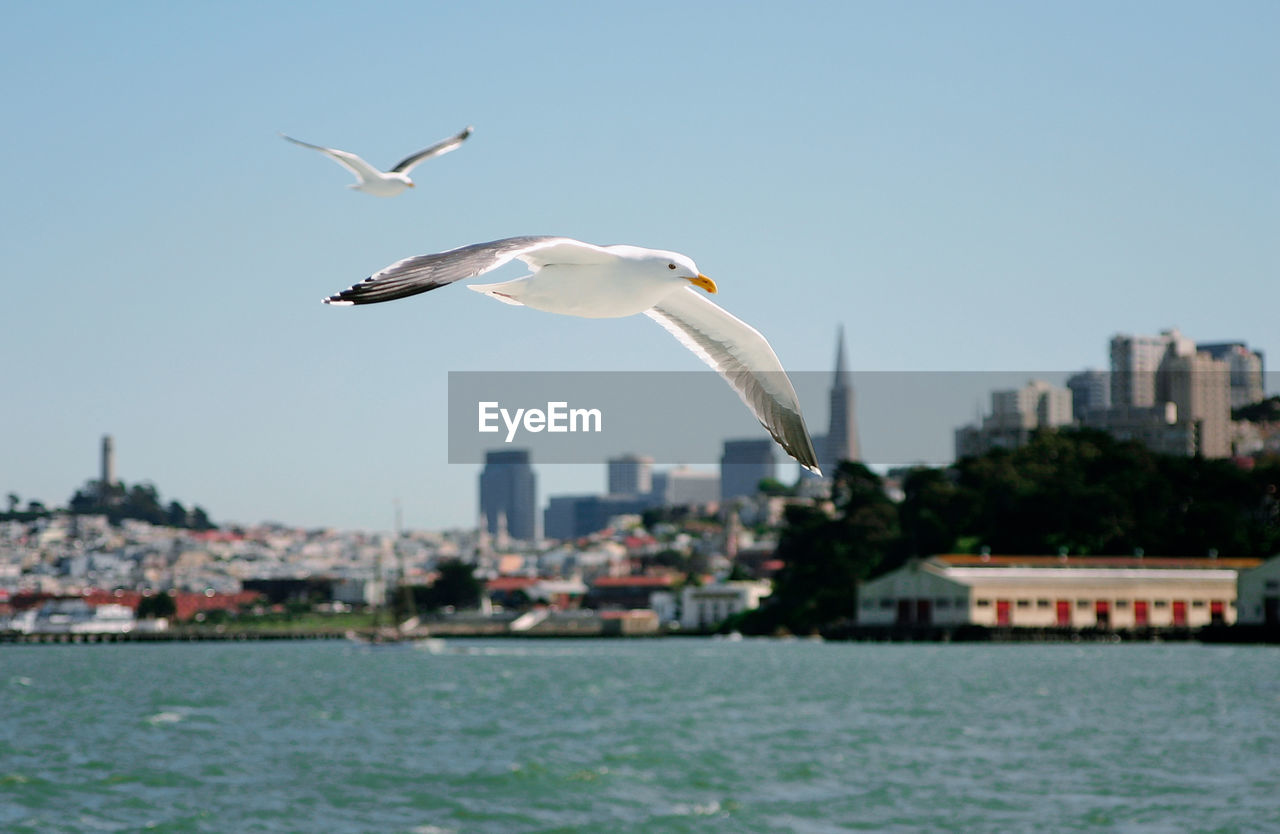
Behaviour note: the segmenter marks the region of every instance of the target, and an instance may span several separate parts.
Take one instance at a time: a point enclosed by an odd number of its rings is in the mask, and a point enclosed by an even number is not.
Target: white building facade
[[[713,628],[731,616],[759,607],[761,600],[771,594],[771,583],[759,581],[731,581],[699,587],[686,587],[681,594],[680,624],[682,628],[694,630]]]

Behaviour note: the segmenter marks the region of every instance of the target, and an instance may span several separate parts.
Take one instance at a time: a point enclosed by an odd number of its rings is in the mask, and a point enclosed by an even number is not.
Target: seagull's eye
[[[673,263],[669,263],[668,266],[669,269],[674,270],[678,267]]]

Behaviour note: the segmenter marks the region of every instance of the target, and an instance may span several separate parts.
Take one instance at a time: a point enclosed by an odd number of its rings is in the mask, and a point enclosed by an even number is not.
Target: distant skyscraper
[[[821,444],[821,468],[825,477],[832,477],[838,463],[845,460],[856,461],[861,458],[854,408],[854,393],[850,373],[846,368],[843,327],[838,328],[836,362],[832,387],[830,391],[829,428]]]
[[[1072,391],[1067,388],[1060,388],[1041,380],[1031,380],[1024,388],[991,392],[992,414],[984,418],[980,425],[966,426],[955,431],[956,459],[981,454],[996,448],[1014,449],[1026,444],[1035,430],[1041,428],[1057,428],[1072,423]]]
[[[1226,342],[1222,343],[1197,343],[1197,350],[1228,363],[1230,375],[1230,390],[1231,408],[1237,408],[1258,402],[1265,398],[1264,375],[1265,371],[1264,356],[1261,351],[1251,350],[1244,342]]]
[[[1178,424],[1187,426],[1194,440],[1194,454],[1208,458],[1223,458],[1231,455],[1231,392],[1229,363],[1198,350],[1187,340],[1171,346],[1161,364],[1157,386],[1158,399],[1176,404]]]
[[[681,465],[666,471],[653,474],[653,496],[660,506],[699,506],[718,502],[720,493],[720,482],[717,474],[695,470]]]
[[[109,499],[110,491],[116,480],[115,474],[114,447],[112,435],[103,435],[101,446],[100,477],[99,481],[100,499],[104,503]]]
[[[1108,408],[1111,403],[1111,391],[1110,374],[1105,371],[1090,369],[1073,375],[1068,378],[1066,385],[1072,393],[1072,404],[1073,416],[1077,422],[1083,422],[1087,413],[1091,410]]]
[[[652,472],[653,458],[628,454],[608,460],[607,465],[608,491],[609,495],[643,495],[652,491]]]
[[[773,479],[776,475],[775,442],[770,438],[761,439],[725,440],[723,448],[723,453],[720,463],[720,496],[723,501],[738,497],[749,497],[757,494],[760,481],[767,478]]]
[[[514,539],[529,541],[537,539],[537,515],[536,476],[531,465],[529,450],[487,451],[485,466],[479,478],[480,508],[488,531],[492,536],[497,534],[504,518],[507,533]]]
[[[575,496],[554,496],[549,499],[544,515],[544,535],[553,539],[566,539],[582,537],[606,529],[611,521],[619,516],[641,514],[655,504],[651,496],[631,495],[579,495]]]
[[[1230,358],[1215,358],[1212,349],[1230,349],[1231,345],[1214,345],[1203,351],[1174,328],[1155,336],[1132,336],[1120,333],[1111,339],[1112,401],[1108,409],[1092,409],[1085,414],[1084,425],[1105,430],[1119,438],[1136,440],[1159,452],[1219,458],[1231,455],[1230,416],[1232,390]]]
[[[1111,385],[1111,405],[1123,407],[1151,407],[1157,404],[1156,391],[1156,374],[1170,343],[1182,338],[1176,330],[1163,331],[1159,336],[1138,336],[1126,334],[1116,334],[1110,341]]]

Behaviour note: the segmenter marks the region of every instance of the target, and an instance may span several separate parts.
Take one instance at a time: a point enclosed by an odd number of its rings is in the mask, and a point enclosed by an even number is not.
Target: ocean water
[[[1049,645],[826,644],[806,641],[655,640],[457,640],[376,649],[338,642],[0,646],[0,832],[13,832],[252,832],[440,834],[447,832],[1247,832],[1280,831],[1280,649],[1193,644]]]

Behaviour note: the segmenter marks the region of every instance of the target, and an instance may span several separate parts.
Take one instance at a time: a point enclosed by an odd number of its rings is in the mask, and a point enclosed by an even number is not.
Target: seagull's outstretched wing
[[[298,140],[281,133],[282,138],[297,145],[317,150],[326,155],[353,173],[361,183],[378,178],[380,172],[354,153],[312,144]]]
[[[564,237],[548,236],[521,236],[470,245],[439,253],[414,256],[394,263],[349,288],[324,299],[325,303],[339,305],[367,304],[393,300],[426,292],[448,284],[492,271],[517,258],[535,267],[540,267],[552,262],[585,263],[598,263],[613,257],[603,248]]]
[[[772,348],[759,332],[690,288],[682,288],[645,313],[665,328],[683,344],[724,377],[782,448],[808,470],[820,474],[816,454],[792,385]]]
[[[390,171],[407,173],[415,166],[428,158],[446,153],[455,149],[461,145],[463,141],[467,139],[473,131],[473,127],[469,126],[464,130],[453,136],[415,153],[403,159],[394,166]]]

